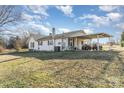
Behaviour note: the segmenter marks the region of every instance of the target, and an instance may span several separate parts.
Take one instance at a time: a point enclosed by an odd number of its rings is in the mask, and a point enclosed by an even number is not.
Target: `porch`
[[[100,40],[98,39],[103,38],[108,38],[108,43],[109,41],[108,46],[109,44],[109,50],[111,50],[111,38],[112,36],[108,34],[104,33],[100,33],[96,34],[92,34],[81,36],[72,37],[68,38],[68,45],[70,50],[99,50],[97,51],[102,50],[102,45],[100,44]],[[96,43],[91,42],[93,41],[91,40],[96,39]]]

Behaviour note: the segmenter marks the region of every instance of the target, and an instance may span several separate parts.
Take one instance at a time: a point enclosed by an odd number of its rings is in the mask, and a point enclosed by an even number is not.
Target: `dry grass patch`
[[[13,60],[6,62],[0,63],[0,87],[124,87],[124,76],[123,63],[124,65],[123,59],[123,55],[121,54],[123,51],[121,53],[109,51],[110,52],[104,51],[99,52],[95,51],[92,52],[88,51],[83,51],[81,52],[29,52],[15,53],[11,53],[11,56],[20,57],[20,59]]]

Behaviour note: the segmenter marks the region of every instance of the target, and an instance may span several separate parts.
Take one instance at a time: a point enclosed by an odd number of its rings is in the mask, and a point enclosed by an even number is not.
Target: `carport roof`
[[[112,37],[114,36],[104,33],[97,33],[95,34],[89,34],[82,36],[77,36],[77,38],[89,39],[102,38],[107,38]]]

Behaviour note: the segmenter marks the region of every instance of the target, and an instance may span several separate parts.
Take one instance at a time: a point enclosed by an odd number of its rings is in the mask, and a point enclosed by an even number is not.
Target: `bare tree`
[[[18,20],[20,19],[20,12],[17,10],[18,6],[10,5],[4,5],[0,6],[0,28],[4,27],[5,25],[14,23]]]
[[[4,42],[2,38],[0,36],[0,51],[1,53],[4,49]]]
[[[22,45],[21,40],[19,36],[15,36],[17,37],[11,37],[11,42],[13,47],[18,51],[22,48]]]

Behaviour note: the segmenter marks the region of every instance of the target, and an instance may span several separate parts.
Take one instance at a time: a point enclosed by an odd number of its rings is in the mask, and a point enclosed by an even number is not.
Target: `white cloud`
[[[36,15],[30,15],[24,12],[23,12],[21,16],[23,20],[27,21],[40,20],[42,18],[40,16]]]
[[[91,21],[96,24],[96,26],[104,25],[108,25],[109,23],[109,18],[107,17],[102,16],[92,15],[88,14],[90,15],[84,15],[81,17],[79,18],[82,20],[89,19],[93,20]]]
[[[114,32],[119,35],[121,35],[121,33],[123,32],[119,31]]]
[[[113,12],[109,13],[108,12],[105,16],[91,15],[93,14],[84,15],[78,18],[78,19],[86,21],[86,20],[90,20],[92,22],[90,24],[94,23],[94,25],[96,25],[98,27],[102,25],[108,25],[113,22],[117,22],[120,21],[120,20],[123,16],[124,15],[119,13]],[[76,18],[76,20],[77,20],[77,19]]]
[[[49,28],[43,25],[41,25],[41,30],[42,30],[46,33],[50,33],[51,32]]]
[[[31,8],[32,12],[37,14],[41,14],[41,15],[46,17],[49,16],[47,12],[48,6],[35,5],[32,5],[28,6],[30,10]]]
[[[28,24],[29,27],[35,31],[39,31],[43,34],[49,34],[51,32],[49,27],[46,26],[41,24],[37,24],[33,22],[32,22]]]
[[[51,24],[48,22],[45,23],[45,24],[50,27],[51,27]]]
[[[122,30],[124,31],[124,23],[118,23],[120,24],[116,24],[116,28],[117,27]]]
[[[106,12],[110,12],[115,10],[119,8],[119,6],[115,6],[107,5],[102,5],[104,6],[99,6],[99,9]]]
[[[87,29],[89,28],[85,29],[84,28],[84,32],[87,34],[93,34],[95,32],[91,29]]]
[[[30,21],[32,21],[32,16],[27,14],[23,12],[21,16],[23,20]]]
[[[107,16],[111,21],[117,21],[121,19],[122,17],[123,16],[119,13],[108,13]]]
[[[12,31],[14,30],[10,31],[4,31],[2,34],[5,36],[19,36],[21,34],[17,31]]]
[[[58,33],[64,33],[62,32],[66,33],[64,32],[70,32],[72,30],[65,28],[58,28]]]
[[[57,9],[62,11],[65,15],[72,17],[74,16],[73,12],[72,14],[73,10],[72,6],[66,5],[68,6],[56,6]]]

